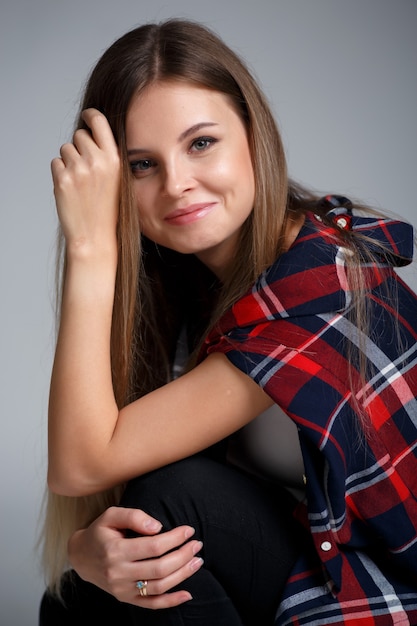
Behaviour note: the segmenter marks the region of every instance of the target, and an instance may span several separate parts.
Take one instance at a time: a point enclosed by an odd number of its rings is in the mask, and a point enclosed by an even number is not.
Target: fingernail
[[[203,543],[200,541],[198,541],[193,547],[193,554],[197,554],[202,548],[203,547]]]
[[[152,531],[157,531],[161,530],[162,526],[163,525],[159,522],[155,520],[151,519],[147,520],[144,525],[146,529]]]
[[[190,563],[190,568],[194,571],[198,570],[203,564],[204,562],[202,558],[200,557],[195,557]]]
[[[186,539],[188,539],[194,535],[195,533],[195,529],[191,527],[187,527],[184,534]]]

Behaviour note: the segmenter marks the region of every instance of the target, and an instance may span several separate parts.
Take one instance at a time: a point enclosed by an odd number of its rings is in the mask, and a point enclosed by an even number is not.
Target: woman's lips
[[[206,216],[214,207],[218,203],[214,202],[208,203],[196,203],[183,208],[176,209],[170,213],[164,218],[167,223],[174,225],[184,225],[198,220]]]

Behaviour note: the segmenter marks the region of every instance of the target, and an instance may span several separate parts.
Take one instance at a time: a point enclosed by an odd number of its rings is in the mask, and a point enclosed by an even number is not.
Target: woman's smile
[[[204,217],[215,208],[217,202],[211,202],[207,203],[196,203],[183,208],[176,209],[168,214],[165,218],[168,223],[180,226],[187,224]]]
[[[142,232],[151,240],[182,253],[194,253],[220,277],[233,258],[235,247],[241,227],[251,212],[254,204],[255,186],[252,162],[245,126],[226,96],[218,92],[179,81],[170,81],[153,84],[132,101],[126,119],[126,141]]]

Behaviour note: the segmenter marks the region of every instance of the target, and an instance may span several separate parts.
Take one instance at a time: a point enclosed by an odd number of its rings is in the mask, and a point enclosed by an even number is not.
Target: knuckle
[[[118,511],[118,507],[114,506],[110,506],[101,514],[100,518],[104,523],[108,520],[113,520],[114,517]]]
[[[73,134],[73,141],[75,141],[84,135],[85,135],[87,131],[85,129],[79,128],[81,129],[76,129]]]
[[[121,162],[119,154],[116,150],[112,154],[111,162],[114,168],[116,169],[120,169],[121,165]]]
[[[150,558],[158,558],[163,555],[166,550],[162,536],[155,536],[153,537],[148,537],[147,540],[148,545],[147,546],[149,553]]]
[[[106,158],[106,162],[114,169],[118,169],[121,165],[121,161],[119,153],[116,144],[113,143],[107,147],[105,153]]]
[[[105,163],[100,159],[96,158],[91,160],[89,167],[92,176],[100,176],[106,172],[106,170]]]
[[[150,578],[153,580],[157,579],[161,579],[168,574],[167,569],[164,562],[161,560],[156,560],[152,565],[151,570],[151,574]]]
[[[135,509],[125,508],[124,510],[123,508],[124,516],[124,521],[126,525],[126,527],[130,529],[135,527],[135,520],[139,512]],[[113,507],[114,509],[114,513],[116,514],[121,510],[117,507]]]
[[[60,148],[60,152],[61,154],[66,152],[70,149],[72,149],[72,144],[68,142],[62,144]]]
[[[62,170],[56,177],[54,181],[54,187],[56,191],[65,191],[72,183],[72,178],[69,173],[65,170]]]
[[[102,566],[106,571],[110,571],[114,569],[121,560],[120,551],[112,545],[107,543],[102,546],[101,552],[100,559]]]
[[[152,580],[152,596],[161,596],[166,593],[169,588],[169,587],[166,582],[165,583],[163,579],[161,580]]]
[[[110,567],[122,560],[123,555],[119,541],[112,540],[110,541],[105,541],[103,544],[103,558],[104,564]]]
[[[98,109],[92,108],[90,109],[89,110],[89,116],[91,121],[100,123],[101,121],[105,121],[105,117],[104,116]]]
[[[120,581],[119,577],[112,566],[110,565],[104,565],[103,568],[103,575],[108,585],[112,590],[115,595],[116,593],[118,584]]]

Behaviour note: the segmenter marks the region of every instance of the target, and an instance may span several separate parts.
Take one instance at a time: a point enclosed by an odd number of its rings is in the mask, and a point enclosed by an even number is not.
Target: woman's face
[[[126,120],[126,138],[142,232],[152,241],[182,253],[194,253],[221,278],[235,251],[238,233],[253,208],[255,189],[254,175],[245,126],[227,98],[221,93],[179,81],[155,83],[131,101]]]

